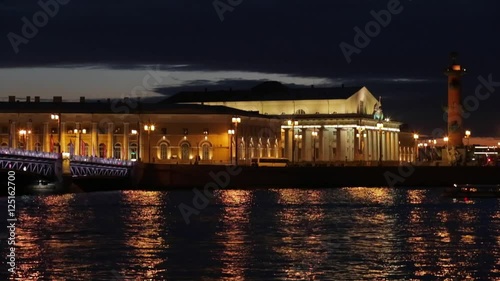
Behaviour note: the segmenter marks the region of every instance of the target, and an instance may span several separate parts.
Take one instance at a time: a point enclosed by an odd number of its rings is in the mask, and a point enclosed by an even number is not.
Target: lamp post
[[[151,148],[150,141],[150,133],[153,131],[155,131],[155,125],[153,124],[151,124],[150,120],[148,120],[148,124],[144,125],[144,130],[147,131],[148,135],[148,162],[149,164],[151,159],[150,148]]]
[[[51,114],[51,119],[53,120],[57,120],[58,128],[58,139],[59,153],[62,153],[61,136],[62,135],[61,128],[61,119],[60,114]]]
[[[232,139],[234,134],[235,134],[235,130],[233,129],[229,129],[228,132],[230,145],[230,149],[229,156],[231,166],[233,162],[232,160],[234,159],[232,159],[233,153],[233,149],[232,145],[233,141]]]
[[[378,124],[377,122],[377,127],[379,130],[379,166],[383,165],[382,164],[383,155],[382,154],[382,135],[383,123],[379,122]]]
[[[470,138],[471,132],[470,130],[466,130],[465,133],[467,140],[467,148],[470,144],[470,140],[469,142]]]
[[[310,134],[312,134],[313,140],[313,161],[315,164],[316,158],[316,137],[318,136],[318,132],[316,131],[314,131]]]
[[[74,144],[79,146],[78,152],[80,152],[76,154],[80,155],[84,155],[83,154],[84,147],[82,145],[81,134],[85,134],[87,133],[86,129],[74,129],[73,131],[75,135],[78,135],[78,144]]]
[[[236,146],[235,163],[236,167],[238,164],[238,152],[239,148],[238,143],[237,128],[239,123],[241,123],[241,118],[239,117],[232,117],[232,122],[234,125],[235,146]]]
[[[27,135],[27,131],[23,129],[19,130],[19,133],[21,140],[23,144],[23,149],[25,150],[27,149],[26,145],[27,141],[26,137]]]
[[[139,138],[137,138],[138,142],[135,153],[135,159],[131,157],[132,158],[131,161],[138,161],[139,159],[139,157],[138,152],[140,148],[139,143]],[[138,136],[138,130],[132,129],[130,133],[132,135],[136,135]]]
[[[295,161],[295,126],[298,126],[298,121],[292,120],[288,120],[288,125],[291,126],[292,126],[292,139],[293,137],[292,146],[292,163],[296,162]]]
[[[419,155],[418,154],[418,146],[417,142],[419,138],[419,135],[415,133],[413,136],[415,145],[415,152],[414,161],[416,164]]]

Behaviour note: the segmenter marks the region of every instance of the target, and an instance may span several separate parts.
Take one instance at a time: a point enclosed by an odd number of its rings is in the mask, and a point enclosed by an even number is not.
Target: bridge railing
[[[41,158],[54,159],[58,159],[62,157],[61,153],[44,152],[28,150],[19,149],[11,148],[0,148],[0,154],[9,155],[13,155],[29,157]],[[90,157],[87,156],[71,155],[69,160],[84,162],[104,164],[122,166],[131,166],[135,163],[134,161],[117,159],[111,158],[102,158],[90,156]]]
[[[70,158],[71,161],[87,162],[92,163],[106,164],[110,165],[125,166],[131,166],[135,163],[134,161],[117,159],[111,158],[103,158],[88,156],[71,155]]]
[[[57,153],[46,152],[27,150],[11,148],[0,148],[0,154],[9,155],[14,155],[30,157],[43,158],[53,159],[57,159],[61,157],[61,154]]]

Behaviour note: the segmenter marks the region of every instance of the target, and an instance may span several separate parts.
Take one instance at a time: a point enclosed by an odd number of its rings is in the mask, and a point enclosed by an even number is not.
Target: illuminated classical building
[[[280,157],[280,120],[256,113],[220,106],[213,106],[139,103],[131,100],[99,102],[86,102],[84,98],[77,102],[63,102],[61,97],[54,97],[53,102],[40,102],[39,98],[18,101],[12,95],[7,102],[0,102],[0,147],[5,148],[17,148],[49,152],[67,152],[76,155],[136,160],[140,159],[145,162],[166,163],[227,163],[236,159],[236,136],[243,143],[255,142],[257,149],[252,151],[252,156]],[[251,153],[242,149],[240,158],[244,159]]]
[[[98,102],[86,102],[84,98],[77,102],[63,102],[61,97],[54,97],[53,102],[40,102],[39,98],[17,101],[15,97],[9,97],[9,102],[0,103],[0,146],[52,152],[62,151],[77,155],[124,159],[160,163],[229,163],[248,164],[252,157],[288,157],[292,162],[309,161],[342,162],[346,161],[385,162],[391,161],[395,162],[408,160],[399,158],[409,152],[400,153],[399,136],[401,124],[385,117],[382,111],[382,104],[365,87],[309,88],[288,88],[277,82],[265,82],[247,91],[182,92],[159,103],[139,103],[133,100]]]
[[[191,104],[221,106],[225,106],[241,110],[258,112],[267,116],[272,116],[280,119],[282,131],[281,135],[283,155],[293,161],[400,161],[400,152],[398,135],[401,123],[383,117],[381,101],[376,99],[366,87],[302,88],[289,88],[277,82],[265,82],[249,90],[240,90],[188,92],[182,92],[166,100],[166,104]]]

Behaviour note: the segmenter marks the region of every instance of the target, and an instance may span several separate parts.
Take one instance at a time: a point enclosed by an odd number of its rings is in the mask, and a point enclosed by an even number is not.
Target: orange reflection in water
[[[121,269],[120,274],[126,278],[136,277],[132,280],[156,280],[157,276],[162,274],[165,270],[157,270],[159,264],[167,262],[161,254],[168,246],[165,241],[160,232],[160,226],[165,225],[163,222],[164,216],[161,210],[162,204],[162,200],[161,196],[166,196],[165,193],[157,192],[133,191],[123,191],[122,196],[123,204],[130,207],[131,212],[122,214],[122,219],[124,223],[124,235],[126,239],[125,243],[130,249],[129,264],[136,264],[141,270],[133,269]]]
[[[430,277],[437,278],[441,280],[467,280],[473,276],[467,269],[476,266],[478,253],[474,250],[472,251],[462,247],[453,247],[449,244],[464,244],[475,243],[475,236],[471,234],[475,231],[475,222],[470,220],[477,220],[477,216],[472,212],[467,212],[439,211],[435,213],[430,212],[426,209],[416,207],[410,213],[407,230],[411,231],[407,241],[412,255],[412,259],[416,268],[414,274],[418,277]],[[439,222],[435,229],[429,229],[428,225],[436,224],[436,220]],[[461,223],[458,229],[455,226],[454,221],[460,221]],[[463,222],[467,226],[462,226]]]
[[[325,215],[320,205],[322,201],[322,192],[315,190],[295,190],[285,189],[281,190],[274,190],[278,195],[278,203],[285,205],[299,205],[306,204],[310,207],[306,210],[300,208],[286,207],[277,213],[278,222],[277,229],[281,238],[281,244],[272,248],[284,259],[289,259],[290,261],[284,268],[285,280],[317,280],[316,278],[324,273],[319,269],[327,259],[327,251],[325,250],[328,246],[329,237],[324,233],[328,233],[322,229],[324,223]]]
[[[78,232],[80,224],[92,218],[92,213],[90,211],[78,212],[74,210],[74,204],[75,194],[64,194],[66,195],[44,196],[36,197],[35,199],[39,206],[35,213],[28,213],[21,209],[19,210],[18,227],[16,227],[16,257],[24,262],[16,264],[17,268],[15,275],[15,280],[63,280],[59,277],[69,272],[62,272],[61,264],[68,265],[73,268],[73,273],[81,280],[86,280],[91,278],[90,272],[83,270],[86,268],[78,268],[79,262],[76,258],[72,258],[73,249],[91,247],[94,242],[81,239],[62,239],[58,236],[65,236],[69,233]],[[47,237],[46,232],[53,233]]]
[[[383,204],[390,205],[394,204],[394,190],[389,188],[362,187],[354,187],[352,188],[346,188],[344,189],[352,199],[356,201],[360,201],[364,203]]]
[[[246,226],[248,226],[252,197],[252,191],[242,190],[224,190],[220,192],[220,199],[224,207],[221,220],[223,224],[220,231],[215,234],[218,243],[222,244],[224,248],[220,256],[220,260],[222,264],[222,275],[220,280],[244,280],[244,270],[248,267],[246,263],[249,261],[251,248],[248,241]]]
[[[415,190],[412,189],[408,190],[408,200],[410,204],[421,204],[425,196],[425,190]]]

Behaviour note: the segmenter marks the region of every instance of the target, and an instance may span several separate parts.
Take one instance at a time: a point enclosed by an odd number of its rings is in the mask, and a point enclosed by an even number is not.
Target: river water
[[[198,201],[188,224],[179,209],[193,207],[194,191],[151,192],[147,191],[122,191],[41,196],[16,196],[17,211],[16,240],[16,273],[9,276],[6,268],[2,268],[0,280],[101,280],[469,280],[500,280],[500,211],[498,199],[462,200],[455,201],[441,196],[442,189],[358,188],[300,190],[296,189],[256,190],[218,190],[214,199],[205,206],[203,201]],[[4,261],[8,252],[5,233],[3,229],[0,251]],[[1,200],[0,220],[7,221],[7,200]]]

